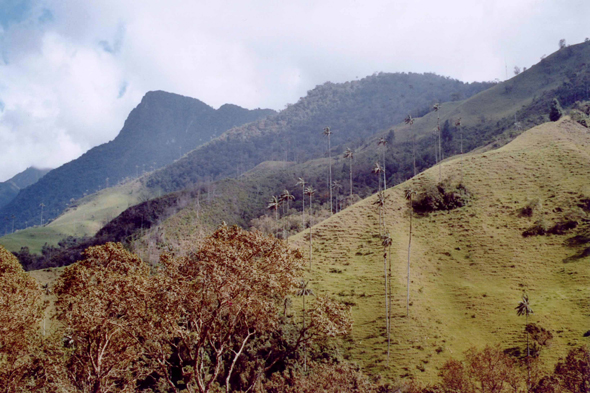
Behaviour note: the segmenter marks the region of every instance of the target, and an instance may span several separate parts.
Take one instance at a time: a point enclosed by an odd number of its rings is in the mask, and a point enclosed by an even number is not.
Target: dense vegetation
[[[112,141],[93,148],[79,158],[68,163],[52,171],[32,186],[24,190],[11,202],[0,210],[0,217],[15,215],[15,228],[19,229],[45,223],[59,215],[72,201],[105,187],[114,185],[127,178],[133,178],[171,163],[192,149],[219,135],[229,128],[262,118],[275,112],[271,110],[247,110],[234,105],[224,105],[216,110],[198,100],[160,91],[147,93],[139,104],[130,114],[118,136]],[[0,221],[0,233],[4,233],[8,227],[7,223]],[[43,203],[43,216],[41,209]]]
[[[380,73],[360,80],[338,84],[328,83],[315,88],[297,102],[279,113],[262,120],[230,130],[221,137],[195,150],[181,160],[150,176],[147,186],[169,192],[184,188],[192,184],[240,174],[264,161],[290,161],[303,162],[312,158],[323,157],[326,150],[322,130],[329,125],[332,132],[332,147],[348,143],[361,143],[376,133],[402,121],[408,113],[418,116],[428,112],[432,102],[443,102],[468,98],[494,84],[492,83],[466,83],[432,74],[398,73],[394,74]]]

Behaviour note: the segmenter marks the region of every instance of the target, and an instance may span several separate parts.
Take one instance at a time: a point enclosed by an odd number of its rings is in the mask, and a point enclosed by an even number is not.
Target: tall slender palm
[[[339,210],[340,200],[340,193],[343,187],[339,180],[334,180],[331,186],[334,192],[334,198],[336,202],[336,214]]]
[[[315,193],[315,189],[311,186],[310,186],[305,189],[305,194],[309,196],[309,211],[310,223],[309,244],[310,245],[309,252],[309,256],[310,270],[311,272],[312,264],[312,237],[313,221],[312,202],[312,198]]]
[[[354,151],[349,148],[348,147],[344,153],[344,157],[345,159],[349,159],[349,163],[350,181],[350,195],[352,198],[353,193],[353,189],[352,172],[352,161],[354,157]]]
[[[460,116],[456,121],[455,123],[455,127],[459,130],[460,134],[460,143],[461,163],[461,184],[463,180],[463,140],[462,135],[463,137],[461,126],[461,122],[462,120]]]
[[[442,181],[442,171],[441,167],[442,157],[442,150],[441,135],[440,118],[440,114],[438,113],[440,108],[440,104],[436,103],[435,103],[433,107],[434,110],[437,114],[437,120],[438,142],[438,152],[439,156],[438,160],[439,172],[439,183],[443,182]]]
[[[409,239],[408,248],[407,271],[407,316],[409,316],[409,310],[410,288],[410,266],[411,250],[412,228],[413,208],[412,204],[413,200],[413,196],[416,195],[416,191],[410,188],[405,190],[405,198],[409,201],[410,215],[410,220]]]
[[[518,304],[516,308],[517,314],[519,316],[525,315],[525,329],[526,333],[527,353],[527,368],[528,372],[527,389],[528,391],[530,388],[530,368],[529,359],[530,355],[529,340],[529,333],[527,328],[528,326],[528,316],[534,312],[530,306],[528,295],[523,292],[522,299]]]
[[[410,132],[412,135],[412,145],[413,165],[413,171],[415,177],[417,174],[415,152],[415,141],[416,139],[414,134],[412,134],[412,125],[414,124],[414,120],[411,115],[408,114],[404,120],[406,124],[410,125]]]
[[[382,234],[382,212],[383,200],[384,196],[382,195],[381,184],[381,175],[382,169],[379,163],[376,163],[372,170],[372,173],[376,174],[378,178],[378,184],[379,182],[378,191],[378,198],[376,202],[374,203],[379,205],[379,233]]]
[[[388,276],[387,261],[388,253],[388,249],[390,249],[392,242],[392,240],[388,232],[382,236],[383,255],[384,261],[384,270],[385,292],[385,303],[386,325],[388,347],[387,350],[387,363],[389,367],[390,350],[391,314],[391,293],[390,295],[391,289],[390,285],[391,283],[391,266],[389,272],[389,278]]]
[[[385,190],[387,189],[386,182],[386,169],[385,156],[386,146],[388,142],[385,138],[381,137],[378,142],[378,147],[382,147],[382,160],[383,166],[382,164],[383,182],[383,189]]]
[[[384,209],[385,201],[386,197],[383,191],[380,190],[377,195],[377,199],[373,204],[378,206],[379,220],[379,229],[380,237],[384,231],[385,227],[384,218]]]
[[[329,127],[325,127],[323,132],[323,136],[324,135],[328,137],[328,145],[329,167],[329,183],[328,181],[330,196],[330,208],[331,214],[333,214],[332,195],[332,190],[330,186],[332,183],[332,172],[331,151],[331,135],[332,133]]]
[[[278,221],[278,210],[281,204],[281,203],[280,199],[276,196],[272,196],[267,206],[267,209],[276,211],[275,212],[276,230],[276,235],[278,239],[278,232],[279,228]]]
[[[305,299],[306,296],[313,295],[313,291],[309,288],[307,288],[309,281],[302,280],[299,285],[299,289],[296,294],[297,296],[302,297],[302,330],[305,331],[305,318],[306,314]],[[304,343],[304,371],[307,371],[307,351]]]
[[[290,203],[290,201],[294,200],[296,198],[288,191],[290,190],[285,189],[281,195],[280,198],[280,202],[282,203],[286,203],[286,210],[287,214],[289,213]],[[288,240],[288,232],[287,223],[285,223],[284,233],[285,237],[284,235],[285,240]]]
[[[44,203],[42,203],[39,205],[41,208],[41,216],[40,220],[41,222],[41,226],[43,226],[43,210],[45,206]]]
[[[297,182],[296,185],[301,185],[302,187],[302,217],[303,229],[305,229],[305,185],[306,183],[304,179],[300,177]]]

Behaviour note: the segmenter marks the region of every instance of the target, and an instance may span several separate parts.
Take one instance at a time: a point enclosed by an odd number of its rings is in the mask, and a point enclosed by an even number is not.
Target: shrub
[[[554,98],[551,104],[549,116],[550,120],[554,122],[560,119],[563,114],[563,111],[559,102],[557,98]]]
[[[435,211],[449,211],[464,206],[469,202],[471,195],[462,183],[453,186],[450,182],[445,181],[435,186],[430,186],[418,194],[412,204],[413,210],[417,213],[427,213]]]

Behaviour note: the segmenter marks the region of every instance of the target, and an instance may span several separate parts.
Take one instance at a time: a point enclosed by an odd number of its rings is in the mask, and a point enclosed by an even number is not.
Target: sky
[[[144,1],[118,0],[0,0],[0,181],[4,181],[30,166],[55,168],[78,157],[91,148],[114,139],[121,129],[127,116],[148,90],[163,90],[197,98],[216,108],[228,102],[251,109],[260,107],[279,110],[296,101],[317,85],[327,82],[344,82],[380,72],[432,72],[467,82],[505,80],[514,67],[529,67],[556,50],[562,37],[569,44],[579,43],[590,35],[590,2],[586,0],[394,0],[242,0]]]

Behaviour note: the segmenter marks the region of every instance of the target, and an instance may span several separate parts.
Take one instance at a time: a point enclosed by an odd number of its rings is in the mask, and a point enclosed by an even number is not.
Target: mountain
[[[307,277],[315,294],[329,294],[352,306],[355,323],[345,356],[372,373],[378,373],[387,379],[412,376],[424,382],[432,382],[438,373],[438,368],[450,357],[459,357],[470,346],[498,345],[512,353],[525,353],[524,318],[516,315],[515,308],[525,291],[529,296],[534,313],[528,321],[550,333],[543,333],[548,342],[534,341],[545,364],[552,364],[571,347],[590,343],[584,335],[590,327],[588,285],[590,279],[590,188],[587,181],[590,164],[590,131],[566,117],[557,123],[546,123],[525,132],[510,143],[496,150],[471,154],[449,160],[442,164],[445,199],[438,188],[438,168],[431,168],[412,179],[386,191],[385,223],[392,239],[391,253],[392,273],[392,339],[390,367],[386,365],[387,343],[385,336],[383,245],[380,237],[377,196],[368,198],[313,227],[313,271]],[[407,188],[415,189],[411,259],[410,310],[406,318],[406,288],[410,209],[404,193]],[[467,191],[466,205],[454,208],[443,200],[451,200],[460,181]],[[290,240],[307,255],[309,235],[306,230]]]
[[[494,83],[466,83],[433,74],[399,73],[394,74],[380,73],[355,81],[337,84],[328,82],[311,90],[295,104],[289,106],[281,112],[255,122],[228,130],[218,138],[190,152],[186,157],[149,176],[147,183],[148,187],[168,192],[181,189],[195,183],[241,174],[265,161],[291,161],[302,162],[314,158],[323,157],[327,150],[327,140],[322,134],[324,127],[329,126],[332,132],[332,146],[368,138],[383,129],[401,122],[408,113],[418,116],[427,112],[433,103],[469,97],[490,87]]]
[[[249,110],[233,105],[225,105],[216,110],[199,100],[161,91],[146,93],[139,105],[131,112],[118,136],[114,140],[91,149],[79,158],[52,171],[32,186],[24,190],[12,201],[0,210],[0,217],[16,215],[16,228],[22,228],[33,225],[39,218],[41,213],[40,204],[45,204],[43,213],[45,222],[58,216],[68,205],[71,201],[129,178],[137,177],[147,171],[157,169],[177,159],[190,150],[221,134],[228,129],[274,114],[272,110]],[[0,223],[0,232],[5,232],[4,223]]]
[[[17,196],[19,191],[35,183],[52,169],[41,169],[30,167],[6,181],[0,183],[0,208],[5,206]]]

